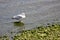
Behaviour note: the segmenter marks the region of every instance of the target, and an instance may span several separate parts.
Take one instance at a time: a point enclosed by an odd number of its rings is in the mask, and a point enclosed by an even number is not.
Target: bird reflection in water
[[[20,21],[18,22],[13,22],[14,24],[14,26],[20,26],[18,27],[23,26],[24,26],[24,23]]]

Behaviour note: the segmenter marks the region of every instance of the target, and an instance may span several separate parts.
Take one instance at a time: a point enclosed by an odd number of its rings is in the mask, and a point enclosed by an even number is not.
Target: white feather
[[[21,13],[21,14],[16,15],[11,18],[13,19],[22,19],[26,17],[25,13]]]

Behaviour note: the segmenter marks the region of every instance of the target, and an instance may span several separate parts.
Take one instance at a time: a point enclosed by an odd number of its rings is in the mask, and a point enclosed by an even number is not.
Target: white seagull
[[[16,15],[11,18],[19,21],[21,21],[21,19],[26,18],[26,17],[25,13],[21,13],[21,14]]]

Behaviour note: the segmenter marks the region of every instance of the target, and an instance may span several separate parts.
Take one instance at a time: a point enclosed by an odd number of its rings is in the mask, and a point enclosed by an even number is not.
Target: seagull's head
[[[25,13],[21,13],[20,17],[21,16],[23,18],[27,17],[26,16]]]

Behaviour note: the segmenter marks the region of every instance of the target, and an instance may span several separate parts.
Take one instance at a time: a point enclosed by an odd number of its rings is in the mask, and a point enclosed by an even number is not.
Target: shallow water
[[[44,23],[51,22],[59,21],[60,19],[60,0],[7,0],[3,1],[5,0],[0,0],[0,35],[6,34],[11,35],[10,33],[13,32],[15,33],[25,29],[26,30],[27,29],[31,29],[39,25]],[[24,25],[20,26],[22,25],[15,25],[17,24],[12,22],[15,21],[10,18],[13,16],[21,13],[24,12],[26,13],[26,18],[22,20]]]

